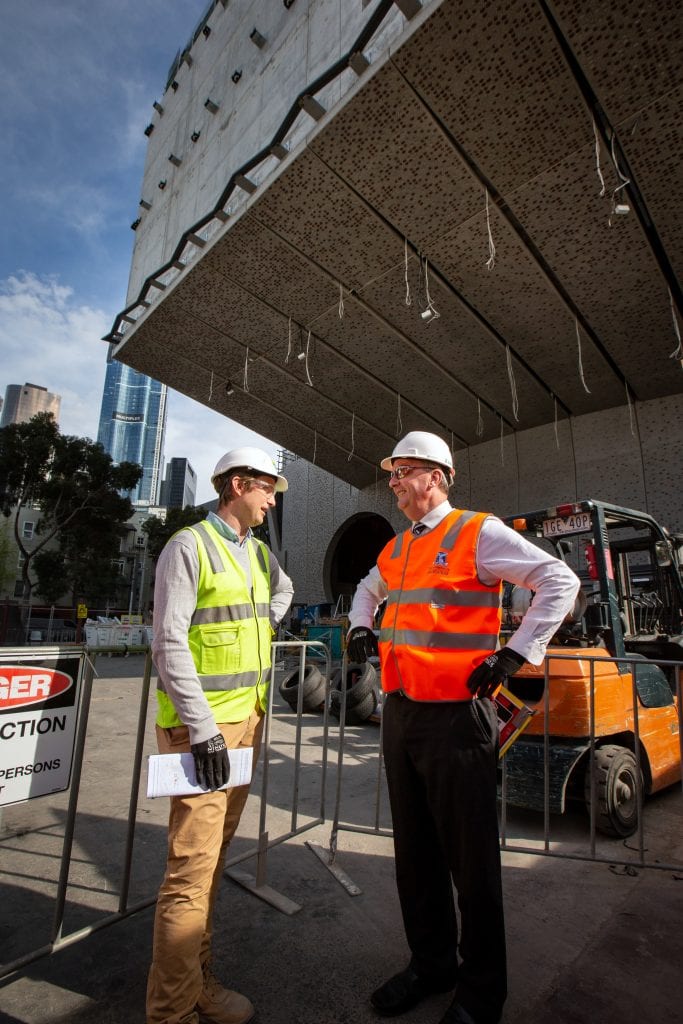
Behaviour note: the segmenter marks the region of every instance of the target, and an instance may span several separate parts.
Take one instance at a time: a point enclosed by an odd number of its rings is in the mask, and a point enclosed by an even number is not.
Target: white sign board
[[[16,650],[0,655],[0,806],[6,805],[65,790],[69,787],[79,707],[84,657],[83,653],[41,652],[35,649],[27,652]]]

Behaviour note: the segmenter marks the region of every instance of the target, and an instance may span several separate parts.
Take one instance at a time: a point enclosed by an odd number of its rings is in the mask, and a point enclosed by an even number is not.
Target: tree
[[[0,591],[5,590],[11,580],[15,578],[14,567],[9,563],[14,549],[10,537],[10,532],[9,523],[0,523]]]
[[[137,483],[142,473],[142,468],[128,461],[115,465],[102,446],[88,439],[61,434],[51,414],[41,413],[26,423],[12,424],[0,429],[0,509],[7,518],[14,516],[14,537],[24,560],[22,571],[24,601],[28,602],[34,587],[46,597],[70,591],[75,605],[77,596],[93,602],[110,589],[116,576],[112,562],[117,555],[124,524],[132,514],[132,504],[126,495]],[[19,530],[21,511],[31,503],[40,507],[41,517],[36,530],[37,542],[29,549]]]
[[[193,525],[206,517],[206,512],[204,508],[187,505],[183,509],[177,508],[168,509],[165,520],[157,516],[149,516],[142,525],[142,530],[147,536],[147,551],[155,564],[163,548],[172,535],[184,527]]]

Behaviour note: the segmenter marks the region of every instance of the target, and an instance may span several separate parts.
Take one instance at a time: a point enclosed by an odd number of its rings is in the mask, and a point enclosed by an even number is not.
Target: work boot
[[[237,992],[223,987],[211,972],[205,970],[203,989],[195,1008],[202,1017],[214,1024],[246,1024],[253,1019],[255,1010],[249,999]]]

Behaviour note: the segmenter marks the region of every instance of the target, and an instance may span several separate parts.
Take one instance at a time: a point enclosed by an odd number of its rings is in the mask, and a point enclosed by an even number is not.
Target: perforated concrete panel
[[[272,23],[272,50],[250,47],[241,86],[255,115],[230,147],[240,106],[227,71],[225,48],[206,66],[213,34],[192,67],[198,91],[181,104],[170,96],[158,130],[177,149],[195,123],[204,127],[181,168],[165,167],[175,199],[156,203],[143,223],[161,236],[169,263],[135,272],[142,288],[112,333],[118,358],[265,435],[355,487],[373,487],[379,461],[409,428],[434,429],[450,442],[463,468],[457,486],[475,507],[499,503],[502,491],[521,500],[577,490],[614,496],[619,472],[627,473],[634,501],[644,494],[643,472],[628,440],[633,409],[683,392],[683,378],[671,306],[681,304],[675,270],[681,260],[679,99],[682,50],[679,5],[668,2],[584,5],[516,0],[488,5],[472,0],[433,0],[410,22],[383,0],[356,11],[354,24],[340,27],[336,0],[300,7],[296,28],[280,14]],[[272,153],[273,109],[285,113],[295,109]],[[188,211],[199,219],[208,244],[189,244]],[[199,85],[216,95],[221,117],[207,115]],[[358,49],[353,39],[373,18],[374,31]],[[329,74],[317,83],[300,73],[303,59],[313,75]],[[600,457],[589,452],[599,423]],[[246,167],[245,145],[262,157]],[[256,78],[274,97],[255,96]],[[168,288],[159,293],[150,280],[161,275]]]

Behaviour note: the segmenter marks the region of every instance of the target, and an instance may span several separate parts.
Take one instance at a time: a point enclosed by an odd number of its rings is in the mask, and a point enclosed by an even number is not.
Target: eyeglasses
[[[250,480],[256,487],[264,492],[269,497],[274,495],[276,487],[268,481],[264,481],[257,478],[248,477],[244,479]]]
[[[402,465],[392,469],[389,475],[390,479],[402,480],[404,478],[413,471],[418,470],[427,470],[431,471],[435,468],[431,466],[414,466]]]

